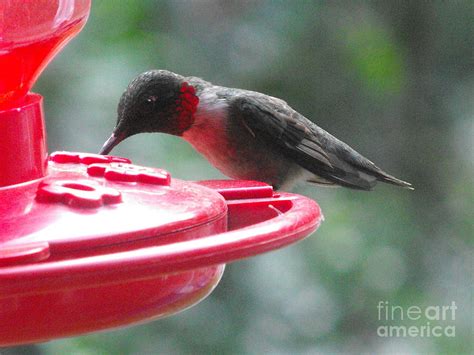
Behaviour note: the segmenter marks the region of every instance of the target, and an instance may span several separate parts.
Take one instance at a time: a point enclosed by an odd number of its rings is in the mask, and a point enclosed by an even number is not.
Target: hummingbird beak
[[[127,137],[128,136],[124,133],[118,133],[114,132],[107,140],[104,144],[99,153],[99,154],[103,155],[107,155],[112,149]]]

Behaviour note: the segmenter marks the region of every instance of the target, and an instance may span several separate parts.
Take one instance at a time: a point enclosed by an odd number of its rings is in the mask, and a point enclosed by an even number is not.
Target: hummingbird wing
[[[238,118],[255,139],[262,139],[268,144],[280,150],[282,154],[312,173],[330,183],[344,186],[356,189],[369,190],[373,188],[378,180],[404,187],[410,188],[411,184],[398,179],[384,172],[374,164],[343,142],[334,137],[294,110],[284,101],[264,94],[243,92],[232,99],[230,112]]]

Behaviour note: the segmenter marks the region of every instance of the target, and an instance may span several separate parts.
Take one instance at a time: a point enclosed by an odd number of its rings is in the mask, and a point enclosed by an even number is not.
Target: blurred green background
[[[294,191],[311,197],[320,203],[326,219],[318,231],[303,242],[275,252],[229,265],[219,286],[205,301],[181,314],[147,324],[36,345],[0,350],[1,354],[239,354],[412,353],[465,354],[473,352],[473,241],[474,26],[474,1],[229,1],[221,0],[191,1],[94,1],[87,26],[48,67],[33,90],[45,96],[49,151],[62,150],[97,152],[114,127],[117,101],[131,78],[150,68],[168,69],[184,75],[194,75],[222,85],[256,90],[285,99],[290,105],[394,175],[415,184],[414,192],[383,185],[369,193],[348,190],[300,186]],[[175,177],[189,180],[218,178],[222,176],[186,143],[176,137],[150,134],[135,136],[122,143],[113,153],[131,158],[137,164],[164,167]],[[454,301],[457,306],[456,319],[431,324],[456,325],[456,337],[377,337],[379,300],[403,307],[449,305]],[[392,324],[418,325],[427,323],[423,320]]]

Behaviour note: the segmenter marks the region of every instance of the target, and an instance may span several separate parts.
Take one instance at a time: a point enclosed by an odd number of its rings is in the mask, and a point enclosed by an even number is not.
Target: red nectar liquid
[[[38,77],[49,62],[63,47],[68,41],[72,37],[80,31],[85,23],[87,15],[77,20],[64,26],[59,26],[55,32],[45,37],[30,42],[16,43],[0,43],[0,109],[12,107],[20,103],[35,82]]]

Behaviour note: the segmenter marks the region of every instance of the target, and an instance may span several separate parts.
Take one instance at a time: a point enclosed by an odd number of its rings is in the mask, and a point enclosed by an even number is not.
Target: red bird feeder
[[[275,193],[270,185],[252,181],[213,181],[187,182],[172,178],[165,170],[134,165],[126,158],[60,151],[47,156],[41,96],[29,92],[36,79],[51,59],[85,24],[90,8],[90,0],[36,0],[32,2],[0,2],[0,67],[2,71],[0,86],[0,223],[0,346],[30,343],[95,331],[158,318],[178,312],[205,298],[219,282],[225,263],[285,246],[303,238],[316,229],[323,218],[318,205],[307,197],[286,193]]]

